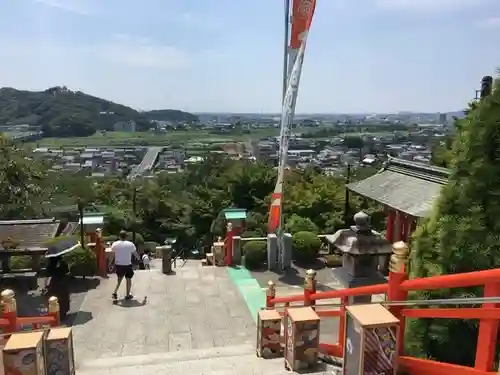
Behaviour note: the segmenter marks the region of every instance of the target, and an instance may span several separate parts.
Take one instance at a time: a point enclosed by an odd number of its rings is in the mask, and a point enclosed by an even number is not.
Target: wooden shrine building
[[[419,219],[430,215],[434,205],[441,192],[441,188],[447,183],[450,173],[448,169],[418,163],[390,157],[378,173],[363,180],[348,184],[346,188],[354,193],[382,204],[387,210],[386,238],[392,243],[400,240],[407,242],[414,230]]]

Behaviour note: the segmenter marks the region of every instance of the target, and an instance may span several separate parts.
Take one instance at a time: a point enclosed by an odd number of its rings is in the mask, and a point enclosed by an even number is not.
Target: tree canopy
[[[151,112],[139,112],[129,107],[89,95],[79,91],[72,91],[64,87],[53,87],[41,92],[18,90],[11,88],[0,88],[0,124],[26,124],[41,127],[46,137],[90,136],[98,130],[112,130],[115,123],[121,121],[135,121],[139,130],[148,130],[151,126]],[[190,113],[174,110],[166,110],[162,111],[152,111],[153,113],[160,112],[163,121],[193,121],[198,118]]]
[[[107,213],[105,233],[109,235],[116,234],[122,228],[138,231],[147,241],[163,242],[166,237],[176,237],[182,246],[209,246],[215,237],[224,233],[224,225],[218,218],[220,212],[227,208],[244,208],[248,211],[247,235],[263,236],[267,234],[267,217],[271,195],[276,181],[276,171],[265,164],[230,159],[217,154],[208,157],[201,163],[188,166],[184,172],[175,174],[161,173],[151,178],[130,181],[121,177],[95,180],[73,174],[50,172],[50,177],[40,172],[46,168],[38,161],[25,157],[25,151],[2,138],[2,151],[5,155],[5,160],[11,160],[0,172],[10,177],[1,179],[3,186],[0,204],[0,217],[18,218],[63,215],[69,218],[77,216],[76,203],[83,203],[89,208]],[[314,169],[288,172],[284,208],[288,230],[331,233],[344,227],[345,179],[327,176]],[[384,219],[380,206],[372,205],[365,208],[374,214],[374,226],[382,230]],[[364,204],[358,197],[351,197],[351,216]],[[136,213],[133,212],[133,200],[136,195]]]
[[[443,189],[432,216],[418,228],[412,243],[411,278],[475,271],[500,267],[500,223],[498,219],[500,212],[500,130],[498,126],[500,119],[500,87],[497,82],[492,95],[471,106],[466,118],[458,122],[456,135],[450,151],[448,165],[452,169],[448,184]],[[473,365],[478,332],[477,323],[469,321],[441,319],[421,319],[410,322],[408,336],[410,354],[463,365]],[[482,291],[474,287],[460,290],[438,290],[430,293],[424,292],[416,293],[414,297],[418,299],[437,298],[453,298],[469,296],[482,296]]]
[[[0,217],[4,219],[32,218],[41,215],[40,202],[43,197],[45,189],[48,185],[48,181],[46,177],[44,165],[39,161],[34,160],[21,148],[19,148],[8,139],[0,134]]]

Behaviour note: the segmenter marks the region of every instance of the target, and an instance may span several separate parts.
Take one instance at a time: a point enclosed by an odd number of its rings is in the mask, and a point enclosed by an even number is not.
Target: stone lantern
[[[370,218],[365,212],[359,212],[353,216],[355,224],[348,229],[339,230],[333,235],[332,242],[333,246],[342,252],[342,267],[333,270],[335,278],[346,288],[355,287],[385,283],[386,281],[382,273],[384,272],[390,256],[392,252],[392,245],[381,234],[375,231],[370,228]],[[371,301],[371,296],[363,296],[359,297],[352,297],[351,303],[365,303]]]

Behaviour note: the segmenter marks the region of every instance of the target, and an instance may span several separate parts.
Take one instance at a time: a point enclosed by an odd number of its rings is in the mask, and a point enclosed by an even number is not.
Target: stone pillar
[[[172,247],[168,245],[163,246],[157,247],[157,251],[159,251],[161,255],[162,259],[162,273],[166,274],[170,274],[172,271]]]
[[[289,233],[284,233],[283,235],[283,239],[284,247],[282,261],[282,267],[283,269],[287,269],[291,267],[292,259],[292,249],[293,245],[292,240],[292,235]]]
[[[268,265],[268,269],[271,270],[277,270],[279,265],[278,260],[278,240],[276,234],[272,233],[267,235],[267,249]]]
[[[241,263],[242,251],[241,249],[242,245],[241,236],[234,236],[233,239],[233,244],[232,248],[233,254],[233,264],[239,264]]]

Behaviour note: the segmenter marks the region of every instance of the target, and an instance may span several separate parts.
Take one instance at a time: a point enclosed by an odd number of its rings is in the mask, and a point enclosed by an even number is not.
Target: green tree
[[[46,168],[42,163],[33,159],[24,149],[20,148],[0,133],[0,216],[4,219],[34,218],[44,213],[40,203],[43,199],[47,185],[44,179],[45,175],[44,169]]]
[[[500,121],[500,88],[497,84],[492,95],[484,99],[460,122],[451,155],[451,175],[448,183],[443,189],[432,216],[418,228],[412,243],[411,277],[424,277],[488,269],[500,266],[500,224],[498,220],[500,213],[500,133],[498,125]],[[409,341],[408,349],[411,354],[441,361],[464,365],[473,365],[478,334],[477,323],[469,321],[441,319],[422,319],[410,322],[407,337]],[[482,295],[482,291],[477,288],[468,288],[415,293],[414,297],[418,299],[437,298],[449,298]]]

